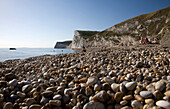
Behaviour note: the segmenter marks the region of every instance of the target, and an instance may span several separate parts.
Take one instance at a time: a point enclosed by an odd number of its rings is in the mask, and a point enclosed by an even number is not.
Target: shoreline
[[[44,55],[48,55],[46,54],[51,55],[61,54],[74,52],[74,50],[68,49],[62,49],[46,48],[17,48],[17,50],[13,51],[12,51],[7,48],[0,48],[0,62],[3,62],[7,60],[20,59],[25,59],[30,57],[34,57]]]
[[[52,55],[46,55],[33,57],[21,60],[9,60],[4,62],[0,62],[0,108],[4,107],[9,106],[13,108],[24,108],[51,109],[55,108],[60,109],[70,108],[77,109],[86,109],[93,108],[97,109],[116,108],[114,109],[126,108],[130,109],[135,108],[141,109],[145,107],[161,108],[159,107],[169,108],[170,86],[170,74],[168,68],[170,59],[169,55],[170,51],[170,48],[164,48],[160,46],[155,46],[151,47],[147,45],[143,46],[120,47],[108,48],[101,48],[93,49],[95,48],[88,49],[88,52],[82,52],[62,54]]]

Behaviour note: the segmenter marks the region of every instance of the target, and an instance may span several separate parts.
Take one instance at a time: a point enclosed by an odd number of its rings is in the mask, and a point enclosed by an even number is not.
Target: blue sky
[[[84,30],[101,31],[106,29],[116,24],[133,17],[143,14],[155,11],[170,6],[170,0],[0,0],[0,48],[17,47],[54,47],[55,43],[58,41],[71,40],[74,35],[74,30]]]

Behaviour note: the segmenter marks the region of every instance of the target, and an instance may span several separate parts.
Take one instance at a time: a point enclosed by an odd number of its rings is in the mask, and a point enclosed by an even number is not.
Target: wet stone
[[[88,86],[91,86],[97,82],[97,77],[96,77],[92,76],[94,77],[89,77],[86,83]]]
[[[7,102],[4,106],[3,109],[13,109],[13,104],[11,102]]]
[[[141,104],[142,103],[136,100],[135,100],[131,102],[131,106],[136,109],[143,109],[143,105]]]
[[[103,90],[99,92],[95,95],[94,96],[92,99],[95,101],[104,102],[108,100],[109,100],[109,96],[106,91]]]
[[[139,61],[136,61],[136,68],[142,68],[143,67],[143,63]]]
[[[125,107],[121,107],[121,109],[131,109],[131,107],[127,106],[123,106]]]
[[[111,85],[111,89],[115,92],[118,92],[119,90],[120,85],[118,84],[114,83]]]
[[[10,81],[9,80],[9,85],[14,87],[18,84],[18,80],[14,79]]]
[[[50,97],[53,93],[52,91],[44,91],[46,92],[42,92],[42,96],[46,97]]]
[[[80,79],[79,82],[83,83],[87,82],[88,77],[87,79],[87,77],[84,77]]]
[[[49,102],[49,98],[47,98],[43,96],[40,102],[40,103],[44,105],[45,104]]]
[[[156,105],[160,107],[162,107],[166,109],[170,109],[170,102],[164,100],[160,100],[156,102]]]
[[[100,91],[101,89],[101,85],[97,84],[95,84],[94,87],[94,91]]]
[[[114,109],[121,109],[122,106],[119,104],[115,104]]]
[[[114,96],[115,101],[118,103],[122,100],[123,94],[122,92],[116,92],[116,94]]]
[[[145,100],[139,95],[135,95],[135,99],[142,102],[143,101]]]
[[[64,92],[65,95],[70,95],[71,91],[71,89],[65,89]]]
[[[152,95],[152,92],[148,91],[141,91],[140,94],[140,96],[144,98],[148,98],[152,97],[153,93]]]
[[[127,92],[127,90],[124,84],[122,82],[120,85],[120,92],[124,93],[125,95]]]
[[[165,81],[161,80],[159,81],[155,84],[155,89],[160,91],[165,90],[163,89],[167,86],[166,85]]]
[[[111,77],[104,77],[104,81],[109,84],[111,84],[115,82]]]
[[[153,93],[155,90],[155,86],[152,84],[150,84],[146,86],[147,91],[149,91]]]
[[[164,96],[163,99],[169,102],[170,102],[170,96]]]
[[[120,104],[124,106],[125,105],[129,102],[127,101],[121,101]]]
[[[56,88],[54,87],[49,87],[45,90],[50,91],[51,91],[55,92],[56,90]]]
[[[6,81],[0,81],[0,87],[6,87],[7,83]]]
[[[41,109],[41,105],[38,104],[34,104],[30,106],[29,109]]]
[[[61,101],[59,100],[50,100],[49,103],[49,105],[60,106],[61,106]]]
[[[89,96],[93,94],[93,90],[89,87],[86,87],[85,92],[86,95]]]
[[[145,99],[145,103],[148,104],[153,104],[154,102],[154,100],[152,99]]]
[[[9,81],[16,78],[16,75],[12,73],[9,73],[5,75],[5,80]]]
[[[27,98],[26,101],[27,106],[29,106],[37,102],[33,99],[35,98]]]
[[[58,94],[59,95],[55,95],[53,98],[54,100],[58,100],[62,99],[62,96]]]
[[[123,97],[124,98],[122,99],[127,101],[133,99],[133,96],[131,95],[127,95]]]
[[[127,90],[134,90],[136,88],[137,84],[136,82],[130,82],[126,83],[125,87],[126,85]]]
[[[17,96],[22,98],[26,97],[26,94],[18,91],[17,94]]]
[[[169,90],[165,92],[164,95],[169,96],[170,96],[170,90]]]
[[[156,90],[153,94],[155,99],[158,100],[162,99],[163,95],[159,90]]]
[[[103,83],[102,85],[102,89],[106,91],[110,89],[110,85],[107,83]]]
[[[0,94],[0,101],[1,103],[4,99],[4,98],[3,94]]]
[[[103,104],[99,102],[90,102],[86,103],[83,107],[83,109],[105,109],[105,108],[104,104]]]
[[[167,83],[166,87],[166,91],[170,90],[170,82],[168,83]]]
[[[26,84],[28,85],[24,85],[22,88],[22,91],[25,92],[27,92],[31,90],[32,89],[32,85],[30,84]]]

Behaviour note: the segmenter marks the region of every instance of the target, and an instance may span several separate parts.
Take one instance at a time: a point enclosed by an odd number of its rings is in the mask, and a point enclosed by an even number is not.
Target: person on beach
[[[146,37],[144,41],[146,45],[148,43],[149,43],[148,37],[147,39]]]
[[[154,41],[152,41],[152,44],[159,44],[159,42],[157,38],[154,38]]]
[[[86,52],[86,50],[84,46],[82,48],[83,53],[84,52]]]
[[[142,44],[144,43],[144,37],[143,39],[142,35],[138,35],[140,36],[140,40],[139,43]]]

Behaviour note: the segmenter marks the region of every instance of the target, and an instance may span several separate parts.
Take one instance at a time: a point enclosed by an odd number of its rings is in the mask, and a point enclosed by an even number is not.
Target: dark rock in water
[[[9,50],[16,50],[16,48],[9,48]]]
[[[57,42],[54,48],[65,48],[71,44],[73,42],[71,41],[65,41],[63,42]]]

